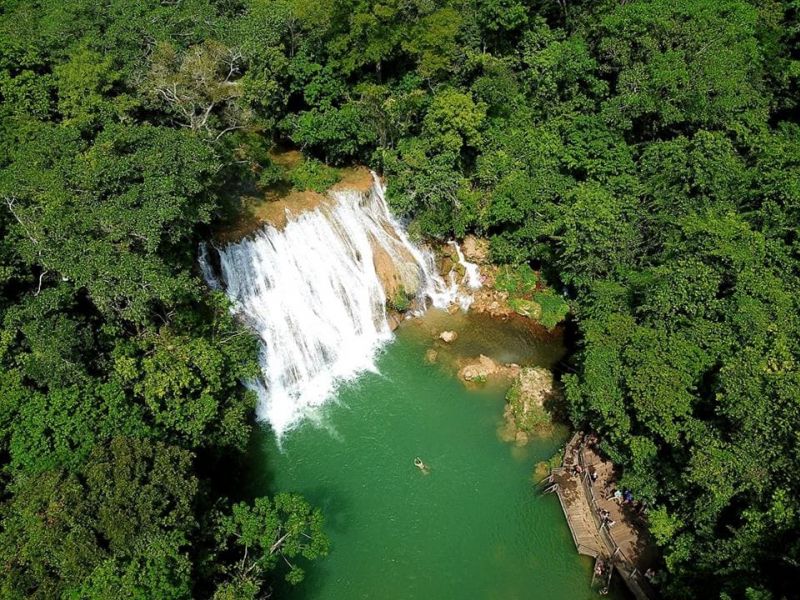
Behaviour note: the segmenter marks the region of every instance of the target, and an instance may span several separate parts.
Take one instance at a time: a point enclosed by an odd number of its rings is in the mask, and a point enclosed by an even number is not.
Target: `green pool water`
[[[254,440],[252,472],[253,493],[281,490],[301,492],[324,512],[332,549],[328,557],[310,566],[302,585],[278,589],[276,597],[300,599],[523,599],[572,600],[598,597],[590,588],[592,561],[577,554],[555,495],[539,496],[534,491],[534,464],[556,453],[567,435],[566,430],[519,448],[498,439],[498,428],[502,421],[504,388],[498,386],[468,391],[446,366],[426,362],[425,353],[432,343],[424,327],[404,326],[377,359],[380,373],[368,373],[340,389],[336,400],[326,407],[316,422],[307,422],[284,437],[279,446],[268,428],[259,428]],[[552,361],[560,349],[536,353],[537,362]],[[422,474],[412,463],[417,455],[430,466],[430,474]],[[471,324],[487,333],[487,324]]]

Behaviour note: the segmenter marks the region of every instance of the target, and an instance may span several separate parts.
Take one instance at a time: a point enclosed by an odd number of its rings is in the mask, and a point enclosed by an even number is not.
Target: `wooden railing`
[[[592,515],[597,526],[601,538],[608,548],[613,562],[620,574],[626,581],[632,593],[640,600],[649,600],[656,596],[651,586],[639,578],[639,572],[635,565],[616,542],[611,534],[607,525],[599,518],[600,510],[594,491],[588,468],[584,456],[582,442],[578,452],[578,460],[583,470],[581,481],[586,496],[589,501]]]
[[[580,480],[586,498],[589,503],[593,519],[601,540],[606,547],[611,566],[609,577],[614,568],[618,571],[634,596],[639,600],[651,600],[658,596],[650,585],[639,577],[639,573],[635,565],[615,541],[606,524],[602,522],[599,516],[600,511],[589,474],[583,451],[583,432],[576,432],[565,447],[561,467],[551,468],[549,476],[539,483],[549,482],[550,486],[544,488],[544,492],[555,491],[567,521],[574,542],[579,553],[599,558],[597,552],[584,546],[579,542],[568,512],[558,483],[553,481],[553,476],[560,475],[570,472],[574,465],[573,457],[577,454],[577,460],[583,471],[583,475]]]

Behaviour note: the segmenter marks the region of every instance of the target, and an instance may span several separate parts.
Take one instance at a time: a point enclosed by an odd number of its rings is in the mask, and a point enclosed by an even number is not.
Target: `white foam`
[[[377,244],[400,269],[414,269],[420,282],[418,304],[446,308],[455,302],[466,310],[472,296],[461,291],[453,271],[446,282],[436,271],[432,253],[411,243],[402,227],[389,212],[380,180],[375,176],[370,192],[332,191],[333,202],[297,216],[290,215],[283,230],[268,225],[253,236],[218,250],[222,276],[218,279],[210,265],[205,244],[199,248],[199,263],[204,276],[212,287],[224,287],[237,313],[258,335],[262,342],[260,361],[263,378],[246,383],[259,397],[257,417],[268,421],[279,437],[334,395],[337,385],[369,370],[376,371],[375,354],[392,336],[385,309],[386,296],[373,261],[373,244]],[[475,281],[467,262],[463,262],[470,288]],[[464,258],[456,244],[460,259]]]

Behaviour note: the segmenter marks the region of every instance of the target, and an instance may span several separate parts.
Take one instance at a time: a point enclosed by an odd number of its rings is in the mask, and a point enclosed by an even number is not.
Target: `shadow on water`
[[[353,511],[353,505],[346,494],[329,487],[311,487],[303,489],[303,494],[309,502],[321,509],[324,515],[326,531],[333,535],[346,534],[353,523],[353,519],[357,517]]]
[[[272,495],[280,491],[291,491],[289,490],[277,490],[275,483],[275,465],[269,458],[273,452],[279,452],[274,440],[274,436],[268,425],[261,423],[255,423],[252,429],[247,452],[249,459],[243,471],[246,475],[241,482],[240,489],[244,500],[250,500],[263,495]]]

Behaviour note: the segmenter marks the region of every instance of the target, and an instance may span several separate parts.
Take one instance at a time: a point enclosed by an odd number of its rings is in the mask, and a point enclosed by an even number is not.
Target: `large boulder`
[[[551,371],[541,367],[528,367],[521,370],[508,392],[506,397],[507,403],[504,414],[508,430],[508,437],[514,439],[519,443],[525,443],[530,433],[547,426],[551,423],[550,412],[554,406],[561,398],[561,391],[558,386]]]
[[[462,367],[459,372],[459,376],[466,381],[476,382],[485,381],[491,376],[498,372],[500,365],[491,358],[481,354],[478,358]]]
[[[542,309],[540,304],[532,300],[514,298],[509,301],[509,306],[518,314],[524,317],[538,321],[542,315]]]
[[[456,340],[458,336],[457,332],[447,330],[449,331],[444,331],[440,333],[439,338],[446,343],[450,343]]]
[[[403,320],[403,315],[395,310],[391,309],[387,311],[387,321],[389,325],[391,331],[395,331],[399,326]]]
[[[484,238],[479,238],[470,234],[465,237],[461,244],[462,251],[467,261],[475,263],[479,265],[487,264],[489,255],[489,241]]]
[[[459,376],[463,381],[478,383],[485,382],[492,378],[513,378],[519,373],[519,366],[514,364],[502,364],[485,355],[481,355],[473,359],[467,359],[462,365],[459,371]]]
[[[377,275],[382,284],[389,303],[399,310],[404,310],[408,302],[417,296],[421,285],[421,275],[418,265],[408,250],[398,243],[393,247],[391,252],[372,239],[373,262]]]

